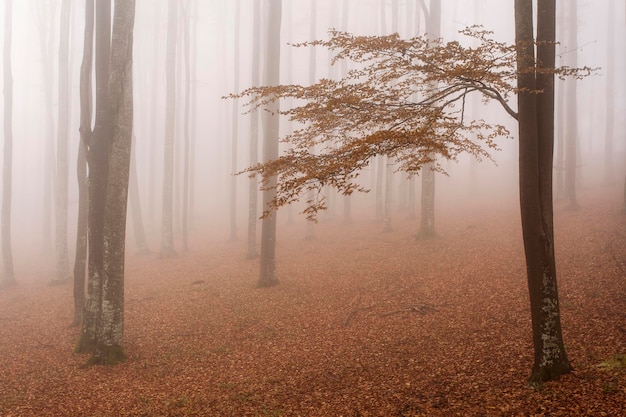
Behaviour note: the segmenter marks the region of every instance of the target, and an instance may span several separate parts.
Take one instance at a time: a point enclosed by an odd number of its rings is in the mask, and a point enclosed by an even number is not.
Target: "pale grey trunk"
[[[605,163],[604,182],[607,184],[613,184],[615,180],[613,150],[614,132],[614,110],[615,106],[614,91],[615,87],[614,83],[615,63],[614,64],[615,44],[614,38],[615,34],[615,2],[608,2],[607,47],[606,91],[606,118],[605,123],[606,127],[605,138]]]
[[[2,199],[1,216],[2,251],[4,269],[1,280],[2,286],[9,286],[15,284],[15,276],[13,264],[13,258],[11,238],[11,215],[12,193],[12,176],[13,132],[12,121],[13,123],[13,94],[12,61],[11,57],[12,49],[12,20],[13,16],[12,7],[12,0],[5,0],[4,21],[3,73],[4,109],[3,129],[4,135],[3,164]]]
[[[276,186],[277,178],[274,176],[268,179],[269,190],[263,190],[263,210],[270,213],[262,219],[261,242],[260,271],[258,285],[260,287],[272,286],[278,283],[275,271],[276,225],[277,212],[269,205],[276,195],[276,190],[271,188]],[[268,17],[267,22],[267,45],[264,63],[264,84],[270,86],[279,85],[280,52],[281,0],[269,0],[267,8]],[[269,111],[263,113],[263,136],[263,158],[264,162],[278,158],[279,126],[278,112],[279,110],[278,101],[267,107]]]
[[[70,0],[63,0],[61,5],[59,51],[58,88],[58,96],[57,149],[55,189],[55,238],[56,260],[56,275],[54,280],[61,281],[69,279],[70,275],[68,244],[68,190],[69,164],[68,160],[69,134],[68,130],[70,113],[68,110],[69,106],[69,76],[70,72],[69,63],[69,46]]]
[[[577,137],[578,131],[577,127],[578,123],[577,100],[577,87],[578,81],[570,78],[567,82],[567,96],[566,119],[567,133],[565,139],[565,158],[564,189],[569,208],[574,209],[578,207],[576,192],[577,180]],[[567,2],[568,4],[568,36],[567,43],[568,47],[567,60],[567,65],[573,68],[577,68],[577,0],[571,0]]]
[[[133,227],[133,232],[135,240],[135,248],[138,254],[145,254],[150,252],[147,244],[143,218],[139,188],[139,184],[137,172],[136,156],[134,150],[131,154],[129,186],[129,202],[131,210]],[[136,138],[133,133],[133,149],[135,148]]]
[[[166,104],[165,127],[164,158],[163,190],[162,227],[161,257],[169,257],[175,255],[173,236],[173,202],[174,168],[175,116],[175,112],[176,88],[175,84],[176,60],[177,8],[178,2],[175,0],[169,0],[168,7],[168,20],[165,73],[166,73]]]
[[[183,178],[182,205],[181,209],[182,213],[182,227],[181,234],[183,251],[188,251],[188,225],[189,203],[189,191],[190,147],[190,122],[189,118],[190,114],[191,87],[190,48],[190,5],[186,3],[184,19],[183,20],[184,24],[183,31],[185,79],[185,93],[184,116],[183,126],[184,130],[183,134],[184,138],[183,161]]]
[[[312,0],[310,3],[310,17],[309,40],[315,40],[317,36],[316,34],[317,16],[317,0]],[[309,48],[309,84],[312,85],[316,82],[317,61],[316,56],[316,48]],[[311,220],[307,220],[306,224],[305,239],[315,239],[315,222]],[[313,190],[307,192],[306,198],[307,204],[314,201],[316,197]],[[315,153],[315,147],[313,146],[308,149],[311,154]]]
[[[257,216],[258,194],[258,180],[256,176],[252,176],[249,180],[248,195],[248,214],[247,237],[247,258],[252,259],[257,257],[256,242],[258,215]],[[258,86],[260,82],[260,39],[261,35],[260,20],[260,2],[256,1],[253,4],[252,50],[252,86]],[[249,160],[249,165],[252,166],[258,163],[259,120],[259,112],[253,111],[250,116]]]
[[[239,137],[238,127],[239,121],[239,100],[234,99],[232,104],[231,137],[231,162],[230,195],[230,240],[237,240],[237,175],[238,143]],[[239,44],[240,32],[240,15],[241,1],[237,0],[235,5],[234,30],[234,39],[233,52],[234,56],[233,69],[233,78],[234,76],[233,88],[235,92],[239,92],[240,48]]]

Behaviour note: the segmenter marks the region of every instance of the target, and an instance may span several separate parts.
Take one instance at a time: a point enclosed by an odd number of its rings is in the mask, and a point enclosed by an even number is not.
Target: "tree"
[[[15,276],[13,264],[13,257],[11,239],[11,213],[12,191],[12,176],[13,132],[12,122],[13,116],[13,94],[12,61],[12,0],[6,0],[4,14],[5,19],[4,30],[3,65],[4,115],[3,131],[4,135],[3,166],[2,197],[1,215],[2,253],[4,265],[4,269],[1,280],[1,286],[10,286],[15,284]]]
[[[69,63],[70,0],[62,0],[61,7],[59,46],[58,89],[58,98],[57,149],[55,189],[55,237],[56,259],[56,274],[54,281],[61,282],[66,280],[70,277],[69,266],[68,239],[67,233],[69,164],[68,160],[69,134],[69,92],[70,88],[69,81],[70,68]]]
[[[615,96],[614,92],[615,86],[615,16],[615,2],[608,2],[607,33],[607,59],[606,82],[606,116],[605,123],[606,127],[605,134],[605,163],[604,182],[607,184],[613,184],[615,181],[614,166],[614,148],[613,144],[614,140],[614,113],[612,110],[615,105]]]
[[[565,136],[564,153],[564,193],[570,209],[574,209],[578,208],[578,204],[576,195],[577,177],[577,149],[578,141],[577,137],[578,133],[577,90],[577,83],[573,80],[568,80],[567,85],[567,93],[568,97],[567,106],[565,110],[567,122],[567,135]],[[570,67],[577,67],[577,22],[578,18],[577,13],[577,0],[570,0],[568,3],[569,14],[568,25],[568,45],[567,62]]]
[[[178,21],[177,11],[178,3],[174,0],[169,0],[168,7],[168,16],[165,72],[166,74],[166,104],[165,127],[164,164],[163,187],[162,230],[162,236],[160,256],[165,257],[170,257],[175,255],[173,235],[173,203],[174,169],[175,115],[175,106],[176,88],[175,84],[176,62],[176,40]]]
[[[237,213],[237,180],[235,174],[237,171],[238,147],[238,127],[239,123],[238,116],[238,112],[239,104],[237,100],[233,100],[231,138],[231,169],[232,173],[230,181],[230,240],[237,240],[237,225],[236,221]],[[240,31],[241,1],[237,0],[235,4],[233,53],[234,57],[233,67],[234,87],[234,91],[239,91],[240,65],[240,49],[239,45]]]
[[[276,196],[275,186],[277,178],[273,175],[263,179],[269,185],[263,192],[263,207],[266,214],[262,220],[261,239],[260,272],[258,283],[259,287],[275,286],[278,282],[275,271],[276,224],[276,212],[270,209]],[[281,0],[269,0],[267,10],[267,41],[266,54],[264,60],[264,81],[266,85],[279,85],[280,57]],[[278,101],[273,101],[267,106],[263,116],[263,161],[268,162],[274,160],[278,157],[279,121],[277,116],[280,111]]]
[[[80,72],[80,140],[77,158],[78,206],[75,259],[73,272],[74,284],[73,292],[74,300],[74,316],[73,325],[80,325],[83,319],[83,314],[85,306],[85,277],[87,262],[88,238],[88,224],[89,202],[87,176],[87,147],[92,135],[92,85],[91,81],[93,57],[94,5],[94,0],[88,0],[85,4],[85,23],[83,49],[83,55]]]
[[[533,13],[532,0],[516,0],[515,5],[518,81],[519,170],[520,190],[520,201],[524,247],[525,251],[533,331],[534,363],[530,380],[535,383],[553,379],[572,370],[564,348],[561,329],[554,246],[552,179],[554,135],[554,73],[548,70],[555,68],[555,21],[556,9],[555,0],[539,0],[537,4],[537,35],[534,43]]]
[[[465,151],[479,158],[488,158],[497,137],[510,135],[502,125],[481,120],[467,120],[465,113],[466,96],[479,92],[484,100],[498,102],[503,110],[519,122],[520,148],[520,195],[535,348],[536,362],[531,379],[537,381],[554,378],[569,370],[561,339],[554,257],[551,192],[553,125],[553,80],[554,74],[584,76],[589,69],[554,68],[554,13],[547,0],[539,0],[537,55],[535,59],[532,17],[532,0],[516,0],[516,46],[493,41],[488,32],[478,28],[467,28],[461,32],[478,40],[478,46],[464,47],[457,41],[447,42],[425,35],[403,40],[397,35],[365,37],[331,30],[330,40],[304,43],[300,46],[322,45],[335,52],[334,60],[351,59],[357,68],[340,80],[322,80],[311,86],[286,85],[250,88],[239,95],[249,97],[252,108],[267,106],[282,98],[296,98],[304,105],[280,110],[280,114],[303,124],[301,128],[282,139],[292,145],[278,158],[250,167],[248,171],[263,175],[262,187],[277,192],[269,207],[274,209],[297,200],[304,193],[331,185],[345,194],[366,190],[358,181],[360,173],[374,156],[383,154],[395,158],[399,170],[415,173],[427,164],[434,163],[434,170],[443,171],[439,159],[453,159]],[[325,208],[323,199],[308,204],[304,211],[309,219]],[[518,113],[508,104],[514,91],[518,91]],[[311,145],[317,145],[317,154],[309,151]]]
[[[82,331],[77,351],[93,353],[88,363],[112,365],[126,360],[123,348],[124,300],[124,260],[127,202],[133,115],[132,74],[132,53],[135,4],[133,0],[116,0],[112,36],[111,31],[111,3],[106,0],[96,2],[96,124],[88,148],[89,178],[89,268],[88,293]]]

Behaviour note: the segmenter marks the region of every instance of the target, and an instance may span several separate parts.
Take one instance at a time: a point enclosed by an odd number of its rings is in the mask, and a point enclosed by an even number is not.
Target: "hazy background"
[[[58,45],[60,0],[19,0],[13,2],[14,149],[13,240],[16,253],[16,273],[18,277],[38,259],[52,272],[52,241],[43,241],[44,148],[47,139],[45,119],[44,71],[53,71],[53,114],[56,126]],[[191,80],[197,98],[195,124],[191,127],[195,173],[191,231],[191,238],[228,240],[231,140],[232,101],[221,98],[234,91],[234,40],[235,0],[179,0],[193,10],[191,43],[195,49],[196,78]],[[598,74],[579,82],[577,98],[566,97],[565,102],[576,99],[578,103],[579,187],[602,185],[604,159],[605,113],[615,111],[614,157],[617,183],[612,186],[618,194],[624,177],[625,143],[625,58],[624,43],[626,39],[624,2],[616,0],[579,1],[577,45],[567,45],[562,41],[558,51],[577,49],[579,66],[601,67]],[[136,9],[134,62],[135,80],[135,155],[138,167],[143,216],[151,250],[158,250],[160,242],[163,135],[165,127],[165,41],[167,21],[167,0],[137,0]],[[496,164],[486,161],[478,166],[465,157],[445,165],[450,173],[449,178],[437,177],[437,205],[460,204],[471,198],[513,197],[517,192],[517,144],[515,140],[501,140],[501,150],[493,155]],[[459,39],[458,31],[467,25],[480,24],[493,32],[496,39],[513,42],[513,1],[491,0],[443,0],[441,29],[444,40]],[[283,0],[281,68],[281,83],[308,83],[309,51],[304,48],[292,48],[286,43],[310,40],[310,0]],[[70,153],[69,244],[73,254],[77,198],[75,165],[78,140],[78,78],[82,54],[84,1],[73,0],[70,37],[72,104],[67,110],[70,114]],[[317,0],[316,38],[327,38],[327,29],[334,27],[358,34],[381,34],[380,20],[381,0],[348,0],[347,27],[340,27],[343,0]],[[241,0],[240,32],[240,90],[251,85],[252,4],[254,0]],[[178,43],[177,129],[176,184],[180,184],[182,168],[182,117],[185,79],[180,52],[183,38],[180,32]],[[54,29],[52,69],[43,65],[37,17],[45,7],[56,12],[47,16]],[[403,38],[423,31],[424,21],[416,16],[418,0],[400,0],[399,31]],[[472,116],[494,119],[507,125],[512,133],[517,133],[514,121],[502,109],[470,103]],[[239,175],[237,220],[240,238],[245,239],[248,178]],[[242,114],[239,118],[238,171],[248,165],[249,118]],[[317,53],[317,78],[332,76],[333,71],[328,68],[328,52],[320,49]],[[615,9],[615,51],[607,51],[609,6],[612,2]],[[374,218],[374,193],[354,198],[362,204],[356,210]],[[606,106],[606,71],[615,71],[615,104]],[[386,33],[391,33],[391,0],[383,1],[386,15]],[[607,56],[614,53],[614,68],[607,68]],[[361,180],[368,185],[374,183],[366,171]],[[175,230],[180,237],[180,220],[176,220]],[[4,7],[0,7],[0,21],[4,22]],[[280,214],[278,223],[284,223],[287,216]],[[563,62],[564,56],[558,56],[557,63]],[[304,217],[297,217],[296,222],[304,222]],[[180,219],[179,209],[174,214]]]

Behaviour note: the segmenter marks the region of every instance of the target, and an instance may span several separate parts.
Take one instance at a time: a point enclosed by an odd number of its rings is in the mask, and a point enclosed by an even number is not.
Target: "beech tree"
[[[311,190],[318,194],[328,184],[347,196],[356,191],[368,191],[358,181],[359,175],[376,155],[386,155],[395,159],[399,170],[417,174],[426,164],[432,164],[435,171],[443,171],[440,161],[452,159],[465,152],[480,159],[489,157],[490,151],[496,148],[495,138],[511,135],[503,125],[483,120],[469,120],[465,113],[465,102],[468,94],[479,93],[484,101],[495,101],[509,115],[519,121],[520,153],[520,195],[535,348],[535,363],[531,379],[536,382],[551,379],[569,370],[562,343],[554,262],[551,192],[553,124],[553,75],[579,77],[589,73],[588,69],[554,68],[554,13],[549,0],[539,0],[538,37],[534,43],[532,20],[532,0],[516,0],[516,46],[492,40],[490,32],[477,27],[466,28],[460,33],[476,39],[477,46],[464,47],[457,41],[446,42],[423,34],[403,41],[397,34],[386,36],[356,36],[345,32],[331,31],[329,40],[306,42],[299,46],[324,46],[334,52],[333,63],[346,58],[356,63],[353,70],[341,80],[323,79],[311,86],[286,85],[249,88],[238,96],[249,98],[248,104],[252,109],[269,106],[284,98],[298,99],[301,105],[274,111],[302,125],[282,139],[291,145],[280,157],[249,167],[247,171],[262,175],[263,188],[277,192],[263,215],[270,216],[273,210],[297,200]],[[304,214],[313,219],[325,206],[324,197],[308,199]],[[509,105],[515,94],[518,91],[518,113]]]
[[[90,210],[89,215],[89,270],[88,293],[82,332],[77,351],[93,353],[88,363],[112,365],[126,360],[123,348],[124,304],[124,263],[126,219],[133,116],[132,57],[135,0],[116,0],[111,36],[111,3],[107,0],[99,0],[96,4],[96,126],[88,144]]]

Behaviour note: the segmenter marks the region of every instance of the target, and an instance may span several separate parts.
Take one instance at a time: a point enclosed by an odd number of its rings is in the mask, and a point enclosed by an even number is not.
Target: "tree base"
[[[91,353],[95,352],[96,344],[95,346],[95,341],[89,339],[83,334],[82,333],[77,344],[75,348],[74,353],[80,354],[84,354]]]
[[[272,277],[271,279],[267,279],[259,280],[257,284],[257,288],[267,288],[272,287],[278,285],[279,281],[276,277]]]
[[[569,362],[566,361],[550,367],[535,367],[531,375],[528,380],[531,385],[537,385],[541,383],[558,379],[562,375],[569,373],[574,369]]]
[[[85,365],[87,366],[94,365],[100,365],[111,366],[126,362],[127,357],[124,352],[122,347],[118,345],[113,345],[100,348],[89,358]]]

